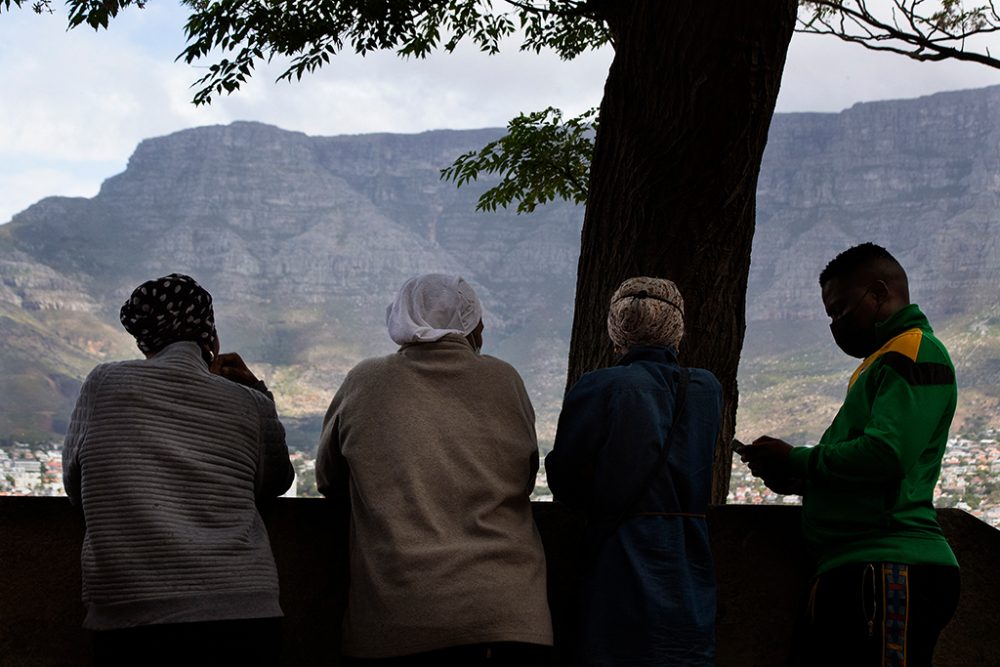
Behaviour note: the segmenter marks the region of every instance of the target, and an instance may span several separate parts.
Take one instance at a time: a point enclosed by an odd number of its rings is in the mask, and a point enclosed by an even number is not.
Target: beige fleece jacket
[[[438,342],[404,346],[395,354],[362,362],[350,372],[329,406],[318,451],[316,473],[319,490],[327,496],[349,495],[351,506],[349,603],[343,629],[345,655],[372,658],[406,655],[450,646],[507,641],[552,645],[552,631],[547,601],[544,553],[528,502],[539,463],[532,406],[519,375],[507,362],[476,353],[463,337],[450,334]]]

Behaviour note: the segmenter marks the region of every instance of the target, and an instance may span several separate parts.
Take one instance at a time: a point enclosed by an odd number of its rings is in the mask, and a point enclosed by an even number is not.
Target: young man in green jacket
[[[886,249],[869,242],[846,250],[829,263],[820,276],[822,297],[835,343],[848,355],[864,359],[851,377],[843,405],[816,447],[796,447],[765,435],[741,451],[741,458],[773,491],[803,495],[803,534],[817,564],[805,614],[797,631],[793,665],[930,666],[937,637],[956,609],[959,592],[958,564],[937,521],[932,500],[957,399],[954,368],[946,351],[917,305],[910,303],[905,271]]]

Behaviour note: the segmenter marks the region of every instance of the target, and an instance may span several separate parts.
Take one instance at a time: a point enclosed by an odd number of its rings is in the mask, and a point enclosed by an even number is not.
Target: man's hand
[[[252,387],[259,382],[258,378],[252,373],[238,353],[225,353],[216,355],[210,367],[210,371],[214,374],[219,375],[231,381],[250,387]]]
[[[781,480],[788,480],[788,463],[789,455],[793,447],[784,441],[767,436],[755,439],[752,444],[744,448],[740,453],[740,457],[743,462],[747,463],[753,475],[766,480],[771,480],[781,486]]]

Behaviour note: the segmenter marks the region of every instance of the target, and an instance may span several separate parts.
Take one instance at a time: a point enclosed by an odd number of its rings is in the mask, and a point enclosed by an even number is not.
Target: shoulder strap
[[[624,522],[634,511],[636,506],[659,476],[666,463],[673,441],[677,423],[679,422],[685,406],[688,385],[690,377],[689,369],[681,367],[675,395],[674,406],[671,425],[668,431],[666,439],[655,464],[651,469],[649,474],[632,499],[624,508],[613,524],[617,526]]]

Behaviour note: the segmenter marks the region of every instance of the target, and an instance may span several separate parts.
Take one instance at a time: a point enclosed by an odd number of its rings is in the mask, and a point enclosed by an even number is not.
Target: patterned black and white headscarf
[[[136,338],[137,345],[141,351],[147,354],[154,354],[173,342],[192,341],[201,344],[203,348],[212,349],[216,336],[211,295],[191,277],[175,273],[164,277],[148,281],[136,288],[121,308],[120,319],[125,329]]]

